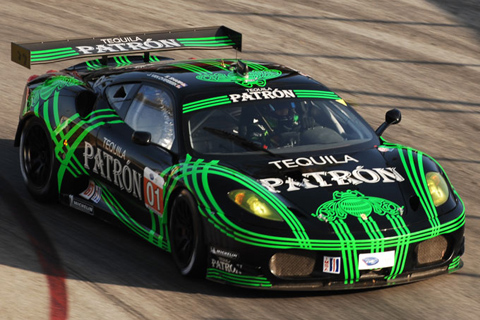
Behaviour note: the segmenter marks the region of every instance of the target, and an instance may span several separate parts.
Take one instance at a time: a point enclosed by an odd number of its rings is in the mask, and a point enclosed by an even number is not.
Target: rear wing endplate
[[[133,53],[144,53],[144,60],[148,62],[149,52],[166,51],[184,49],[206,49],[213,50],[232,48],[241,52],[242,40],[242,34],[224,26],[210,27],[141,33],[91,38],[29,43],[11,43],[11,60],[23,66],[29,68],[36,64],[51,63],[64,60],[102,56],[106,60],[107,56],[126,55]]]

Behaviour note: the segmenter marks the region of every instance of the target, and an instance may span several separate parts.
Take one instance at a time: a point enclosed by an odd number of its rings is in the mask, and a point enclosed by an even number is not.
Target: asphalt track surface
[[[0,0],[0,102],[0,319],[328,319],[477,319],[480,312],[480,211],[478,192],[480,185],[480,3],[476,0],[385,0],[367,1],[345,0],[317,1],[202,1],[99,1],[95,0],[57,1]],[[10,62],[10,41],[21,42],[86,37],[211,25],[225,25],[244,33],[244,51],[238,57],[276,61],[303,71],[320,80],[348,100],[376,128],[383,120],[385,111],[394,107],[401,109],[404,118],[400,124],[389,128],[384,136],[391,141],[411,146],[432,155],[443,165],[464,201],[467,209],[465,267],[457,273],[407,285],[383,289],[348,292],[285,293],[244,290],[201,280],[186,279],[178,274],[169,255],[127,233],[63,206],[38,204],[29,197],[21,180],[18,162],[18,152],[13,143],[24,84],[30,75],[68,66],[70,62],[36,66],[31,71]],[[165,55],[179,58],[198,57],[235,57],[234,51],[169,52]]]

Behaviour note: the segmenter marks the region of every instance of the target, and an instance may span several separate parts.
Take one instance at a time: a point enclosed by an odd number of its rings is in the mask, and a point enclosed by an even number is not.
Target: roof
[[[170,60],[153,63],[131,64],[119,67],[103,68],[93,72],[88,77],[97,78],[106,75],[115,75],[115,82],[119,82],[135,80],[142,81],[159,81],[165,83],[174,89],[178,89],[177,94],[185,96],[190,94],[209,93],[248,91],[260,90],[279,87],[286,88],[300,88],[314,87],[318,90],[329,90],[323,85],[307,76],[301,74],[297,71],[288,67],[270,62],[252,61],[233,59],[203,59],[201,60],[186,60],[182,61]]]

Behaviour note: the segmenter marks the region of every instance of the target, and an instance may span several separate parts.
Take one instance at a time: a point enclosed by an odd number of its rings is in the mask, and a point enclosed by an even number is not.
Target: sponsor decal
[[[229,259],[234,260],[238,259],[239,255],[238,253],[225,250],[221,249],[211,246],[210,248],[210,252],[214,255],[225,258]]]
[[[95,184],[91,179],[87,188],[87,189],[78,195],[87,200],[93,201],[94,203],[98,203],[101,199],[101,188]]]
[[[147,76],[163,82],[175,87],[178,89],[182,88],[187,87],[187,84],[176,78],[169,75],[159,75],[155,73],[148,73]]]
[[[373,212],[379,215],[385,216],[383,215],[395,216],[403,214],[403,208],[391,201],[376,197],[368,197],[357,191],[353,190],[347,190],[346,192],[336,191],[333,194],[333,200],[323,203],[312,216],[317,217],[321,220],[328,222],[333,222],[338,219],[346,219],[348,215],[367,220]]]
[[[323,272],[325,273],[336,274],[340,274],[341,268],[341,257],[332,257],[324,256],[323,259]]]
[[[313,90],[280,89],[276,88],[275,89],[269,88],[255,88],[251,89],[247,89],[244,93],[229,94],[228,97],[232,103],[261,100],[285,99],[290,98],[299,98],[324,99],[335,100],[343,104],[346,104],[339,96],[334,93],[329,91]]]
[[[391,148],[383,147],[379,147],[377,148],[379,152],[384,152],[382,153],[391,152],[395,149]]]
[[[93,215],[94,213],[94,207],[90,204],[84,202],[79,199],[76,198],[72,195],[70,195],[69,198],[69,203],[70,207],[74,208],[78,210],[86,213],[90,215]]]
[[[247,90],[246,92],[234,94],[229,94],[228,96],[231,102],[233,103],[249,101],[264,100],[269,100],[291,98],[296,98],[296,94],[291,90],[287,89],[257,88],[261,90]]]
[[[371,184],[380,183],[386,183],[403,182],[405,179],[398,173],[394,167],[366,169],[362,166],[358,166],[355,170],[351,171],[341,170],[337,170],[310,172],[302,174],[302,182],[289,177],[283,178],[270,178],[260,179],[259,182],[271,192],[276,193],[281,193],[276,188],[280,187],[284,185],[288,186],[286,192],[291,192],[306,189],[329,187],[336,185],[340,186],[357,185],[365,183]],[[310,165],[308,158],[299,158],[295,161],[290,162],[276,161],[273,162],[277,167],[286,164],[292,167],[299,166],[303,163],[305,165]],[[352,161],[356,159],[352,158],[344,161]],[[305,160],[297,161],[300,159],[305,159],[307,162],[301,162]],[[327,158],[331,160],[333,158]]]
[[[88,200],[92,197],[95,192],[95,184],[91,179],[87,188],[87,189],[80,193],[80,196],[87,200]]]
[[[389,267],[393,267],[395,262],[395,251],[386,251],[388,252],[369,253],[363,254],[359,254],[359,263],[358,261],[359,270],[365,270],[385,268]]]
[[[379,259],[375,257],[367,257],[361,260],[367,265],[370,266],[375,266],[377,263],[378,265]]]
[[[125,190],[129,194],[138,199],[142,200],[142,179],[143,175],[130,167],[131,162],[129,160],[121,162],[120,157],[125,157],[126,151],[119,152],[120,149],[114,148],[117,156],[115,157],[111,154],[102,150],[101,148],[96,148],[85,140],[83,157],[85,158],[83,164],[86,169],[98,174],[103,178],[111,182],[121,190]]]
[[[219,270],[234,274],[243,274],[240,270],[241,266],[236,264],[235,265],[229,260],[224,258],[220,258],[216,259],[217,258],[212,258],[210,259],[211,267],[212,267]]]
[[[123,150],[123,148],[114,142],[105,137],[104,136],[103,144],[103,148],[108,152],[124,160],[126,159],[126,150]]]
[[[336,157],[329,155],[325,156],[309,157],[302,157],[294,159],[286,159],[268,162],[268,164],[274,165],[277,169],[289,169],[299,167],[305,167],[317,165],[338,164],[345,164],[349,162],[359,162],[358,160],[348,155],[344,155],[343,157]]]
[[[299,90],[263,88],[253,88],[249,89],[246,89],[246,92],[219,96],[208,98],[187,103],[183,105],[183,112],[185,113],[195,111],[200,109],[209,108],[217,106],[248,101],[295,98],[304,99],[323,99],[334,100],[340,103],[345,104],[343,100],[339,96],[332,92],[315,90]]]
[[[164,214],[163,213],[164,202],[163,195],[164,179],[160,175],[149,168],[145,167],[143,175],[144,198],[145,206],[149,209],[155,212],[160,215]]]
[[[91,199],[90,200],[94,202],[95,203],[96,203],[100,202],[101,198],[102,190],[99,186],[95,186],[95,192]]]
[[[168,39],[154,40],[150,38],[146,39],[136,36],[132,36],[130,37],[125,37],[109,38],[99,39],[103,43],[93,46],[76,46],[76,51],[82,54],[102,54],[123,52],[148,50],[157,49],[179,47],[183,46],[175,39]]]

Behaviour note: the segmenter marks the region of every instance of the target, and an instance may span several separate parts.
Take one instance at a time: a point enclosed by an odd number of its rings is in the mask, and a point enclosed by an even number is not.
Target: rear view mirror
[[[375,132],[376,132],[377,136],[381,136],[386,129],[391,125],[398,124],[401,120],[401,114],[400,110],[396,109],[391,109],[386,113],[385,118],[385,122],[380,125]]]
[[[149,132],[141,131],[135,131],[132,136],[132,141],[135,143],[139,145],[147,145],[151,144],[151,135]]]

